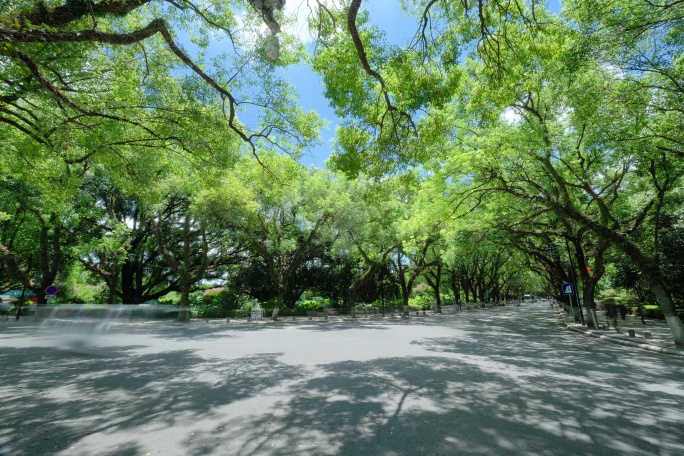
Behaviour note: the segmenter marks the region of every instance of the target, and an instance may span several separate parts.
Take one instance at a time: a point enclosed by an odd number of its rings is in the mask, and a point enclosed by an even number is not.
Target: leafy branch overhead
[[[343,122],[338,132],[332,166],[351,175],[392,173],[423,162],[432,154],[426,143],[434,142],[435,137],[447,135],[450,127],[439,111],[457,99],[467,73],[464,63],[470,60],[483,62],[492,78],[500,79],[514,69],[507,65],[507,54],[519,52],[516,41],[521,34],[533,35],[540,32],[551,17],[550,13],[535,1],[465,1],[455,2],[416,0],[388,6],[405,14],[405,21],[394,26],[402,29],[408,25],[415,27],[415,33],[405,43],[379,26],[386,20],[379,11],[368,12],[374,5],[357,0],[346,2],[326,2],[326,8],[319,7],[311,27],[318,35],[312,67],[322,76],[327,97]],[[395,10],[391,17],[398,17]]]
[[[292,88],[273,75],[274,65],[264,59],[258,44],[261,23],[256,11],[236,9],[245,6],[225,3],[216,9],[203,2],[138,0],[69,0],[59,4],[41,3],[10,8],[0,18],[0,54],[8,59],[0,75],[0,122],[13,127],[39,144],[52,149],[60,149],[54,138],[57,131],[71,128],[99,126],[103,121],[126,124],[126,146],[152,145],[179,149],[192,153],[206,148],[207,144],[191,144],[194,140],[177,124],[193,117],[201,117],[208,106],[215,106],[227,122],[228,130],[256,155],[261,148],[277,147],[293,155],[317,136],[319,121],[296,106]],[[232,45],[232,52],[207,59],[208,37],[217,32],[227,38]],[[238,119],[242,110],[256,108],[263,113],[258,121],[249,125]],[[237,28],[237,13],[253,17],[249,27]],[[185,50],[187,38],[199,47],[194,56]],[[49,114],[59,119],[48,123],[40,120]],[[299,50],[293,47],[289,59],[298,58]]]

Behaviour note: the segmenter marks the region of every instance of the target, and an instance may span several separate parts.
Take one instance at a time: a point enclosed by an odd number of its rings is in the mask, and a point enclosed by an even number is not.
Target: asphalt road
[[[684,455],[684,358],[643,351],[560,330],[549,304],[527,304],[520,307],[493,308],[450,315],[385,321],[228,324],[197,322],[184,325],[165,323],[96,326],[89,322],[57,322],[48,328],[29,323],[0,325],[0,444],[9,456],[32,455],[450,455]]]

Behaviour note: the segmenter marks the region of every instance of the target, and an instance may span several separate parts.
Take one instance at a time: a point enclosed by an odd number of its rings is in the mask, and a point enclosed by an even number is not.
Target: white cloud
[[[310,43],[313,39],[308,30],[307,18],[311,14],[312,8],[315,13],[317,6],[316,2],[311,0],[290,0],[286,2],[282,11],[276,11],[275,16],[281,27],[282,32],[295,36],[305,43]],[[259,31],[258,35],[246,33],[240,33],[242,41],[246,47],[252,47],[257,46],[259,42],[259,35],[263,36],[269,34],[269,29],[263,21],[259,21],[257,26]],[[243,32],[247,25],[245,15],[247,11],[239,11],[236,15],[237,25],[236,30]],[[327,0],[322,0],[321,3],[326,4],[330,2]],[[254,11],[252,7],[248,6],[250,13]],[[287,20],[283,20],[285,16]]]
[[[295,18],[294,23],[283,27],[283,32],[296,36],[303,42],[307,44],[313,41],[314,37],[309,32],[307,20],[309,16],[318,14],[318,5],[316,1],[312,0],[288,0],[285,5],[284,10],[285,15],[289,17]],[[320,0],[320,3],[328,7],[334,7],[335,2],[332,0]]]
[[[297,36],[303,42],[308,43],[312,41],[312,37],[308,30],[307,19],[312,10],[309,6],[307,0],[290,0],[285,4],[284,11],[285,15],[296,18],[294,24],[282,28],[287,33]]]
[[[509,125],[515,125],[519,124],[522,120],[522,116],[517,112],[515,108],[511,107],[505,108],[500,115],[500,120]]]

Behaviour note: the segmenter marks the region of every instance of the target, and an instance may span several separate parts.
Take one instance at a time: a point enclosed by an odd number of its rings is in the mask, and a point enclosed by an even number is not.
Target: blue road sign
[[[563,293],[563,294],[568,295],[574,295],[573,286],[571,283],[565,283],[562,285]]]
[[[52,286],[48,286],[45,291],[47,295],[56,295],[58,291],[58,287],[51,285]]]

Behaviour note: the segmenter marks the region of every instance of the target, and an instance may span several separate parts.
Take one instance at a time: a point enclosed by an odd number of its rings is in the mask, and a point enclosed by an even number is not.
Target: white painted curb
[[[656,352],[665,353],[678,356],[684,356],[684,350],[659,346],[645,343],[634,342],[609,336],[608,335],[596,333],[590,330],[586,330],[569,326],[566,326],[567,329],[593,337],[624,345],[636,347],[645,350]]]

